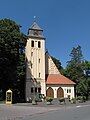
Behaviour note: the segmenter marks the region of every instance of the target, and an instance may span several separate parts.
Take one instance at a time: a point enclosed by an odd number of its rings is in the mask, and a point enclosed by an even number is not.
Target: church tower
[[[38,26],[36,22],[34,22],[32,26],[28,29],[28,37],[26,47],[26,99],[32,98],[33,99],[35,97],[39,97],[40,94],[42,94],[46,95],[46,91],[45,78],[45,39],[43,35],[43,30]]]

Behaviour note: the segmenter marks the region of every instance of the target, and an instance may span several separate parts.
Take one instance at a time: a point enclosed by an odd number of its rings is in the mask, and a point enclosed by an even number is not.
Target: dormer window
[[[31,41],[31,47],[34,47],[34,41]]]

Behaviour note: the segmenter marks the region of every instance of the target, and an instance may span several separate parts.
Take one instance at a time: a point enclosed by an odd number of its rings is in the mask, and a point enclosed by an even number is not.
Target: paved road
[[[68,105],[69,104],[63,105],[57,105],[59,104],[49,105],[39,104],[40,105],[33,106],[27,103],[22,104],[18,104],[14,105],[16,104],[10,105],[0,104],[0,120],[90,120],[90,102],[87,102],[82,104]]]
[[[19,120],[90,120],[90,106],[82,106],[84,107],[80,106],[78,106],[76,107],[64,108],[52,111],[45,112],[43,113],[44,112],[35,115],[29,116],[27,116],[21,119],[16,119]]]
[[[28,116],[33,116],[39,114],[45,113],[51,111],[59,109],[60,108],[48,107],[43,107],[35,106],[31,106],[27,104],[26,106],[26,104],[24,105],[19,104],[21,105],[10,105],[0,104],[0,120],[23,120],[23,118],[26,118]]]

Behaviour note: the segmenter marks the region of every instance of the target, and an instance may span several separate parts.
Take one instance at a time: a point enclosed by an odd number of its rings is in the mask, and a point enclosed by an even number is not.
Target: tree
[[[86,96],[87,100],[90,94],[90,62],[85,60],[84,62],[83,60],[82,67],[84,74],[81,80],[78,82],[77,87],[77,95],[79,95]]]
[[[86,90],[83,91],[86,91],[86,98],[87,96],[87,99],[90,94],[90,62],[86,60],[83,62],[83,66],[84,76],[84,85],[86,85]]]
[[[87,78],[83,78],[82,81],[81,79],[77,85],[77,90],[76,88],[78,97],[79,95],[82,96],[86,96],[87,100],[88,99],[89,93],[89,88],[88,90],[89,86],[88,79]]]
[[[25,55],[23,51],[25,47],[26,41],[26,36],[22,33],[20,31],[21,26],[17,24],[13,21],[9,19],[4,19],[0,20],[0,90],[1,88],[4,92],[4,96],[6,91],[6,90],[10,88],[15,90],[16,89],[21,93],[20,87],[22,86],[21,84],[23,80],[24,83],[25,75]]]
[[[88,78],[89,76],[90,78],[90,62],[86,60],[84,61],[83,62],[83,68],[84,72]]]
[[[66,63],[68,63],[66,69],[67,76],[72,80],[77,83],[83,76],[84,75],[83,72],[82,64],[83,62],[83,57],[82,53],[81,46],[78,45],[76,48],[73,48],[70,54],[71,60]]]
[[[74,47],[70,54],[71,58],[70,62],[69,60],[66,68],[67,75],[70,79],[77,83],[76,88],[76,92],[77,96],[82,95],[82,96],[86,96],[87,99],[89,95],[90,81],[90,75],[89,77],[90,73],[90,62],[86,61],[83,60],[83,58],[82,51],[80,46],[77,46],[75,49]]]
[[[77,65],[82,63],[83,59],[82,50],[81,51],[81,46],[78,45],[76,48],[74,47],[71,52],[70,55],[71,59],[72,60],[68,61],[68,66],[70,64],[71,65],[72,64],[76,66]]]

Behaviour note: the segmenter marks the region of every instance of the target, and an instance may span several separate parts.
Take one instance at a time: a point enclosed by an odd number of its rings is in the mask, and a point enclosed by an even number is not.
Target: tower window
[[[31,56],[33,56],[33,52],[31,52]]]
[[[40,62],[40,57],[39,59],[39,64]]]
[[[34,41],[31,41],[31,47],[34,47]]]
[[[40,78],[40,74],[39,72],[39,76]]]
[[[38,41],[38,48],[41,48],[41,43],[42,42]]]

